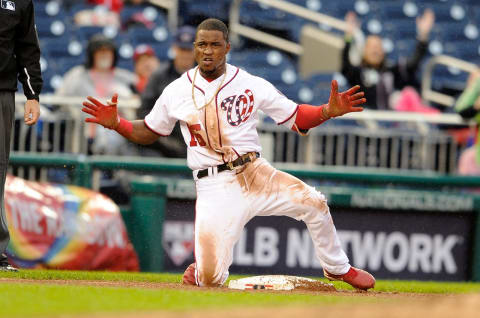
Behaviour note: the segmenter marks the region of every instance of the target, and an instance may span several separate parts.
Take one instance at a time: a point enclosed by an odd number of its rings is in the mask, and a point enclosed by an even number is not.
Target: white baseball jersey
[[[199,179],[194,176],[197,194],[195,213],[195,241],[196,283],[201,286],[220,285],[226,281],[233,258],[233,246],[239,239],[246,223],[254,216],[285,215],[305,222],[313,240],[316,254],[323,268],[334,274],[345,274],[350,268],[347,257],[342,249],[324,196],[300,180],[274,168],[263,158],[257,158],[235,170],[209,175]],[[268,82],[228,64],[225,75],[210,82],[201,77],[194,68],[166,87],[150,113],[145,119],[146,125],[158,134],[167,135],[171,133],[176,121],[180,121],[183,136],[188,147],[188,165],[193,170],[203,169],[234,160],[240,155],[261,149],[256,129],[258,110],[262,110],[277,122],[291,128],[295,120],[298,106],[279,92]]]
[[[190,70],[166,87],[152,110],[145,118],[145,124],[153,131],[161,135],[169,135],[173,129],[176,122],[180,120],[181,130],[188,149],[187,161],[189,167],[194,170],[215,166],[234,160],[239,156],[252,151],[260,152],[261,148],[256,128],[258,119],[257,111],[261,110],[269,116],[277,123],[291,128],[295,120],[298,105],[283,95],[269,82],[259,77],[254,76],[234,66],[227,64],[226,69],[226,74],[210,82],[203,78],[198,71],[197,67]]]

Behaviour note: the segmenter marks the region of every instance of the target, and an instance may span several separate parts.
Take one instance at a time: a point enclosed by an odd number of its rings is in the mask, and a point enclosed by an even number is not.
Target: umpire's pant
[[[4,191],[8,162],[9,158],[12,129],[14,122],[15,103],[14,98],[14,92],[0,91],[0,254],[5,252],[7,246],[9,241],[9,236],[4,205]]]

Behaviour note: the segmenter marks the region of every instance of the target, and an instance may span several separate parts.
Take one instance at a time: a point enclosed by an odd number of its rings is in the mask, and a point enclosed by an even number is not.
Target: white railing
[[[446,106],[453,107],[455,103],[455,98],[451,96],[441,93],[432,90],[433,72],[434,67],[440,65],[444,65],[458,69],[470,73],[478,69],[478,66],[472,63],[459,59],[449,56],[443,55],[439,55],[431,58],[426,65],[422,77],[422,97],[424,100],[434,102]]]
[[[350,166],[369,166],[396,169],[421,169],[444,172],[451,172],[455,170],[458,154],[461,148],[449,134],[437,127],[446,125],[450,127],[468,127],[467,123],[457,114],[427,114],[366,110],[359,113],[351,113],[312,130],[308,136],[300,137],[281,126],[262,120],[258,126],[264,144],[265,156],[273,161],[284,162],[294,162],[310,164]],[[12,150],[32,152],[64,152],[86,154],[87,148],[87,140],[85,133],[84,115],[80,110],[83,97],[61,97],[53,95],[41,95],[41,102],[62,105],[60,109],[54,112],[43,112],[41,124],[30,128],[23,124],[22,106],[24,98],[17,95],[17,122]],[[125,100],[119,99],[119,107],[125,111],[133,113],[139,105],[139,100]]]
[[[167,9],[168,15],[168,24],[169,28],[171,31],[175,31],[177,29],[178,25],[178,0],[148,0],[148,2],[161,7]]]

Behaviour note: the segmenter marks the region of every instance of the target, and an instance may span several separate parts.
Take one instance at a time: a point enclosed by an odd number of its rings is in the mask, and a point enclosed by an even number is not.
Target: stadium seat
[[[35,11],[35,20],[48,18],[50,19],[54,18],[57,19],[62,20],[66,17],[66,13],[62,6],[62,3],[59,1],[52,0],[48,1],[44,1],[36,2],[34,7]]]
[[[87,42],[93,35],[100,34],[104,34],[105,27],[101,26],[76,26],[74,28],[73,27],[74,33],[77,38]]]
[[[60,37],[64,36],[66,32],[68,32],[67,26],[63,20],[49,19],[39,19],[36,23],[36,27],[39,38],[53,38]]]
[[[467,61],[477,60],[480,58],[479,41],[471,41],[460,41],[450,42],[445,44],[446,54],[451,55],[455,57],[463,59]]]
[[[402,19],[407,17],[404,12],[404,8],[403,10],[404,5],[403,1],[396,1],[394,2],[388,1],[384,3],[383,3],[377,7],[375,5],[374,7],[375,11],[377,11],[380,16],[381,16],[382,20],[387,21],[392,19],[397,20]]]
[[[41,41],[42,53],[44,53],[50,57],[56,59],[60,59],[64,57],[73,57],[78,56],[82,54],[84,49],[81,43],[79,42],[72,43],[72,38],[67,36],[61,38],[45,39]],[[79,46],[80,47],[75,47],[75,44]]]
[[[228,12],[231,2],[227,0],[206,0],[202,1],[192,0],[185,0],[181,2],[183,2],[185,13],[189,16],[210,17],[217,18],[223,21],[228,20]]]
[[[76,13],[77,13],[80,11],[88,9],[88,10],[92,10],[97,6],[88,4],[87,5],[86,1],[81,1],[77,3],[76,3],[69,8],[68,13],[72,18]]]
[[[121,12],[120,17],[122,25],[128,27],[132,25],[139,24],[143,24],[148,27],[163,26],[167,24],[166,18],[164,12],[152,6],[146,5],[139,5],[135,6],[125,6]]]
[[[458,22],[456,21],[454,22],[445,22],[438,24],[438,34],[442,41],[464,41],[468,40],[468,39],[465,34],[465,30],[466,24],[462,22]]]
[[[253,70],[255,74],[259,72],[265,72],[261,70],[280,69],[295,69],[295,66],[288,56],[281,52],[276,50],[245,50],[241,52],[231,52],[229,59],[229,63]]]
[[[416,26],[414,20],[409,18],[399,19],[401,20],[390,19],[384,22],[384,30],[383,34],[390,36],[397,40],[410,39],[415,39],[417,31],[416,30]]]
[[[290,40],[299,36],[294,30],[301,28],[302,20],[298,17],[277,9],[271,8],[265,5],[250,1],[243,1],[240,10],[240,19],[242,23],[261,30],[267,30],[271,32],[285,34]]]
[[[73,67],[84,64],[85,60],[85,59],[84,55],[79,57],[65,57],[56,61],[57,70],[57,74],[63,75],[73,68]]]
[[[171,42],[169,39],[169,41],[153,43],[150,44],[154,50],[156,57],[162,61],[166,61],[174,57],[169,55],[174,53],[169,51],[171,46]]]
[[[135,46],[139,44],[153,44],[170,41],[171,35],[167,28],[162,26],[152,29],[153,30],[140,26],[136,26],[138,27],[133,27],[128,30],[127,33],[128,36],[133,45]]]

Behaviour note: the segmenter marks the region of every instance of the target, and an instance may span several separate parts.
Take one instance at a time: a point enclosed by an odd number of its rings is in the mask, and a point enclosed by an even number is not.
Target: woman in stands
[[[351,85],[360,84],[364,90],[368,103],[367,107],[374,109],[384,109],[386,110],[390,108],[390,98],[396,90],[400,90],[409,85],[414,85],[415,81],[414,77],[417,69],[427,50],[429,34],[434,24],[435,17],[432,10],[427,9],[421,17],[417,18],[417,45],[414,53],[409,59],[404,61],[400,60],[395,64],[389,64],[386,60],[381,37],[377,35],[369,35],[366,40],[360,65],[356,66],[351,63],[349,57],[349,53],[353,36],[359,24],[354,13],[350,11],[345,18],[348,28],[345,34],[345,45],[342,57],[342,73],[347,79]],[[420,98],[410,95],[416,93],[411,90],[406,90],[407,96],[400,96],[410,102],[415,101],[420,102]],[[400,109],[403,110],[409,110],[432,111],[420,104],[416,105],[414,103],[412,109]]]
[[[118,58],[117,51],[113,41],[99,34],[93,36],[88,42],[86,61],[84,65],[79,65],[74,67],[65,74],[61,86],[56,90],[56,94],[63,96],[75,96],[96,95],[102,98],[107,98],[116,92],[125,98],[129,98],[133,96],[131,88],[135,85],[137,78],[135,74],[127,70],[116,67],[116,63]],[[95,126],[91,125],[88,129],[87,135],[90,147],[89,152],[97,154],[119,154],[111,152],[113,150],[121,151],[127,149],[122,146],[125,142],[116,135],[106,130],[98,130]],[[112,145],[118,145],[114,148]]]

